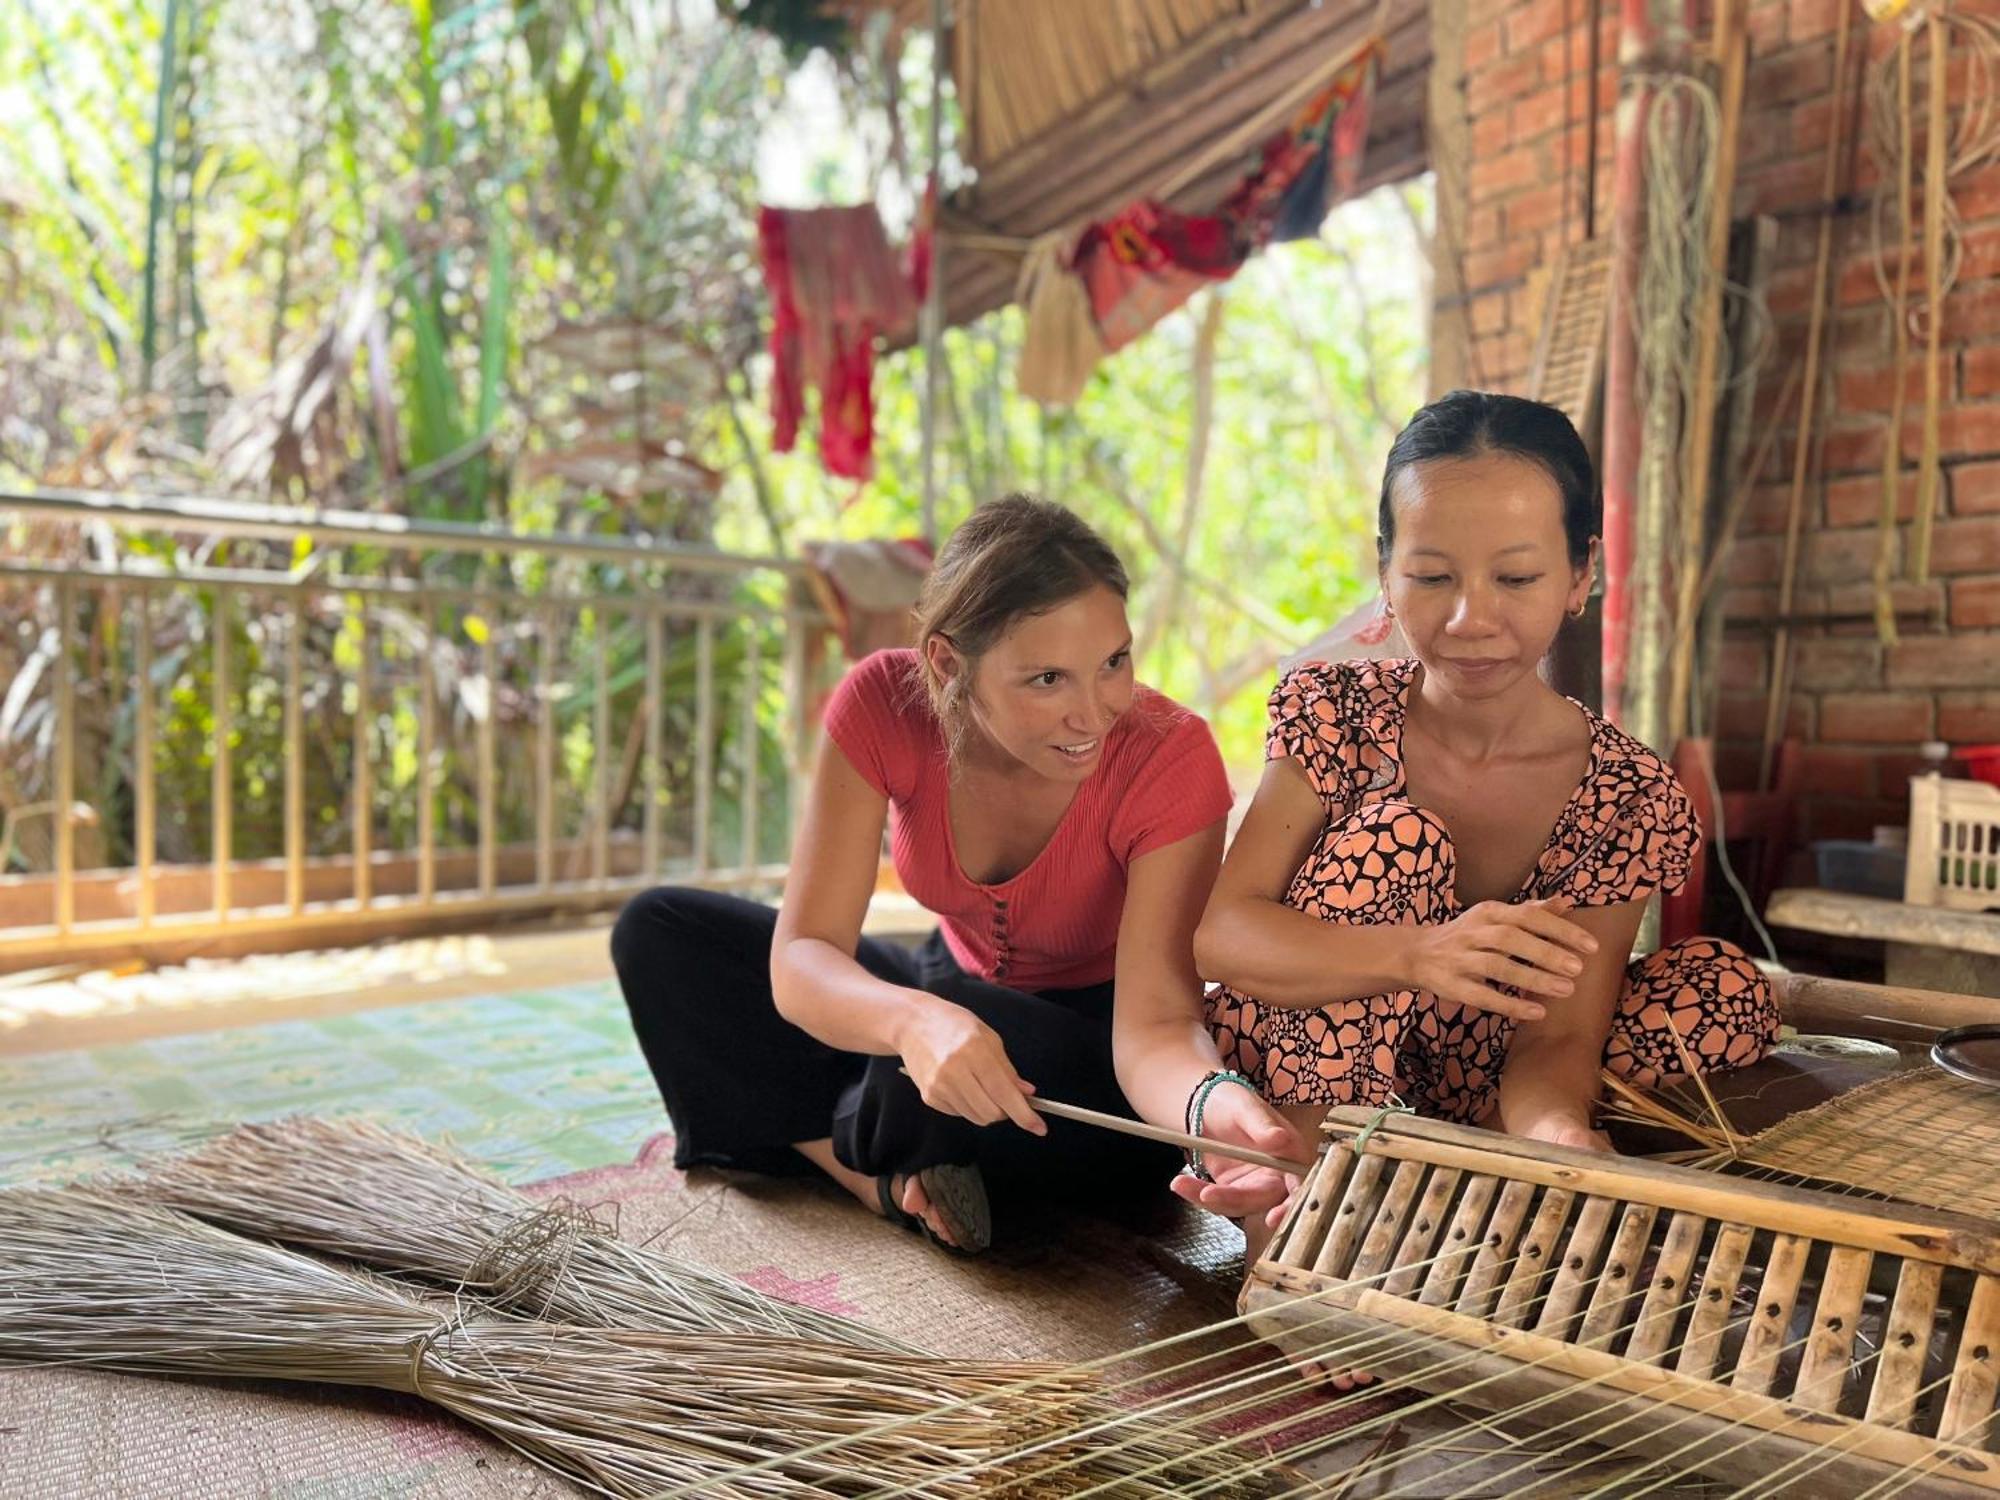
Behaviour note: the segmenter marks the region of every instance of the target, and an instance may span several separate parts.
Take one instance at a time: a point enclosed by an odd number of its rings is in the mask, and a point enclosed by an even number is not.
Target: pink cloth
[[[1143,685],[1108,736],[1100,763],[1082,786],[1049,843],[1031,864],[1006,883],[985,886],[966,877],[958,863],[949,823],[949,773],[942,733],[921,689],[915,650],[880,651],[851,668],[826,709],[826,732],[863,777],[890,801],[891,854],[898,877],[911,896],[938,917],[947,946],[966,973],[1027,992],[1102,984],[1114,977],[1117,932],[1131,861],[1212,826],[1227,816],[1232,797],[1212,732],[1202,718]]]

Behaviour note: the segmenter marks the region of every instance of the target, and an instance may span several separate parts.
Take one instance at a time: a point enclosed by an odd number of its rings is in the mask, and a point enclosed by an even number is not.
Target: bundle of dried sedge
[[[922,1352],[856,1322],[770,1298],[713,1271],[620,1241],[573,1205],[540,1205],[438,1145],[363,1121],[296,1118],[241,1126],[186,1155],[152,1163],[123,1189],[235,1231],[359,1261],[375,1268],[432,1281],[518,1313],[570,1325],[665,1332],[684,1336],[781,1334],[841,1345],[870,1361],[883,1353],[920,1358]],[[1185,1423],[1120,1406],[1067,1378],[1044,1386],[1045,1365],[947,1362],[953,1372],[972,1370],[1042,1406],[1054,1395],[1068,1405],[1070,1431],[1115,1427],[1122,1435],[1115,1451],[1087,1461],[1053,1447],[1035,1456],[1036,1466],[1060,1466],[1065,1483],[1103,1484],[1124,1493],[1177,1493],[1240,1469],[1240,1460],[1192,1439]],[[861,1472],[874,1462],[873,1453],[839,1444],[823,1456]],[[885,1404],[876,1413],[877,1424],[892,1419],[899,1408]]]
[[[716,1271],[623,1242],[571,1203],[539,1204],[457,1155],[416,1137],[359,1120],[299,1117],[239,1126],[187,1155],[151,1162],[125,1190],[237,1231],[449,1286],[503,1308],[552,1321],[679,1333],[767,1333],[903,1354],[922,1350],[850,1319],[773,1298]]]
[[[233,1234],[172,1210],[85,1188],[0,1191],[0,1359],[89,1365],[134,1372],[306,1380],[412,1392],[491,1432],[535,1460],[610,1496],[640,1496],[732,1477],[713,1492],[747,1496],[853,1495],[906,1488],[943,1496],[1037,1488],[1035,1474],[1054,1463],[1093,1377],[1055,1367],[950,1361],[757,1334],[677,1334],[525,1322],[428,1305],[388,1281]],[[1009,1450],[1054,1441],[1030,1462],[1009,1463]]]

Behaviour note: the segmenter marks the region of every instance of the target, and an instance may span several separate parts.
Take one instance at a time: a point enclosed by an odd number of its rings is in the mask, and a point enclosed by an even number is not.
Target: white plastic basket
[[[1965,911],[2000,909],[2000,790],[1981,782],[1944,778],[1934,773],[1911,777],[1911,812],[1904,896],[1907,903]]]

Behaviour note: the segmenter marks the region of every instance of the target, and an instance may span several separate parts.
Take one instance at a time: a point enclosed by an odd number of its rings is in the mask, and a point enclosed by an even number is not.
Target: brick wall
[[[1899,586],[1898,606],[1918,616],[1904,623],[1900,642],[1880,645],[1871,624],[1825,619],[1799,628],[1790,728],[1807,742],[1807,837],[1866,837],[1874,824],[1906,822],[1906,777],[1922,740],[2000,741],[2000,165],[1958,181],[1965,257],[1945,319],[1944,499],[1935,531],[1932,583]],[[1585,167],[1584,111],[1600,111],[1595,165],[1599,232],[1609,229],[1616,97],[1616,4],[1605,3],[1600,76],[1589,77],[1586,0],[1432,0],[1436,27],[1453,31],[1463,70],[1453,121],[1469,144],[1456,189],[1463,299],[1451,311],[1452,375],[1496,389],[1526,389],[1549,265],[1565,240],[1580,236]],[[1803,353],[1818,225],[1822,149],[1832,126],[1833,50],[1840,3],[1857,4],[1853,42],[1884,55],[1894,38],[1885,28],[1870,26],[1855,0],[1753,0],[1749,17],[1752,51],[1734,212],[1772,214],[1781,225],[1771,293],[1780,351],[1761,392],[1766,413],[1787,365]],[[1890,321],[1876,287],[1864,215],[1849,215],[1835,236],[1838,291],[1826,343],[1833,384],[1821,482],[1808,491],[1795,612],[1820,616],[1867,615],[1893,359]],[[1769,681],[1769,633],[1754,624],[1775,614],[1792,440],[1782,433],[1726,569],[1726,636],[1717,727],[1725,784],[1743,784],[1753,772]],[[1919,452],[1922,404],[1921,343],[1913,343],[1905,458]],[[1915,492],[1914,468],[1905,473],[1902,519],[1907,523]],[[1856,186],[1866,191],[1874,175],[1864,155]],[[1955,70],[1955,97],[1964,98],[1964,69]]]

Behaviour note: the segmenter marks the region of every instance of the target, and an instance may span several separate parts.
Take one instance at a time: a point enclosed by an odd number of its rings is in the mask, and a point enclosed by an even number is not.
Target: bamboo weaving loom
[[[1324,1147],[1289,1216],[1248,1278],[1239,1303],[1252,1330],[1303,1359],[1343,1356],[1383,1377],[1651,1459],[1671,1471],[1712,1474],[1757,1495],[2000,1496],[2000,1457],[1992,1452],[2000,1369],[2000,1229],[1977,1221],[1533,1143],[1449,1124],[1344,1107],[1327,1116]]]

